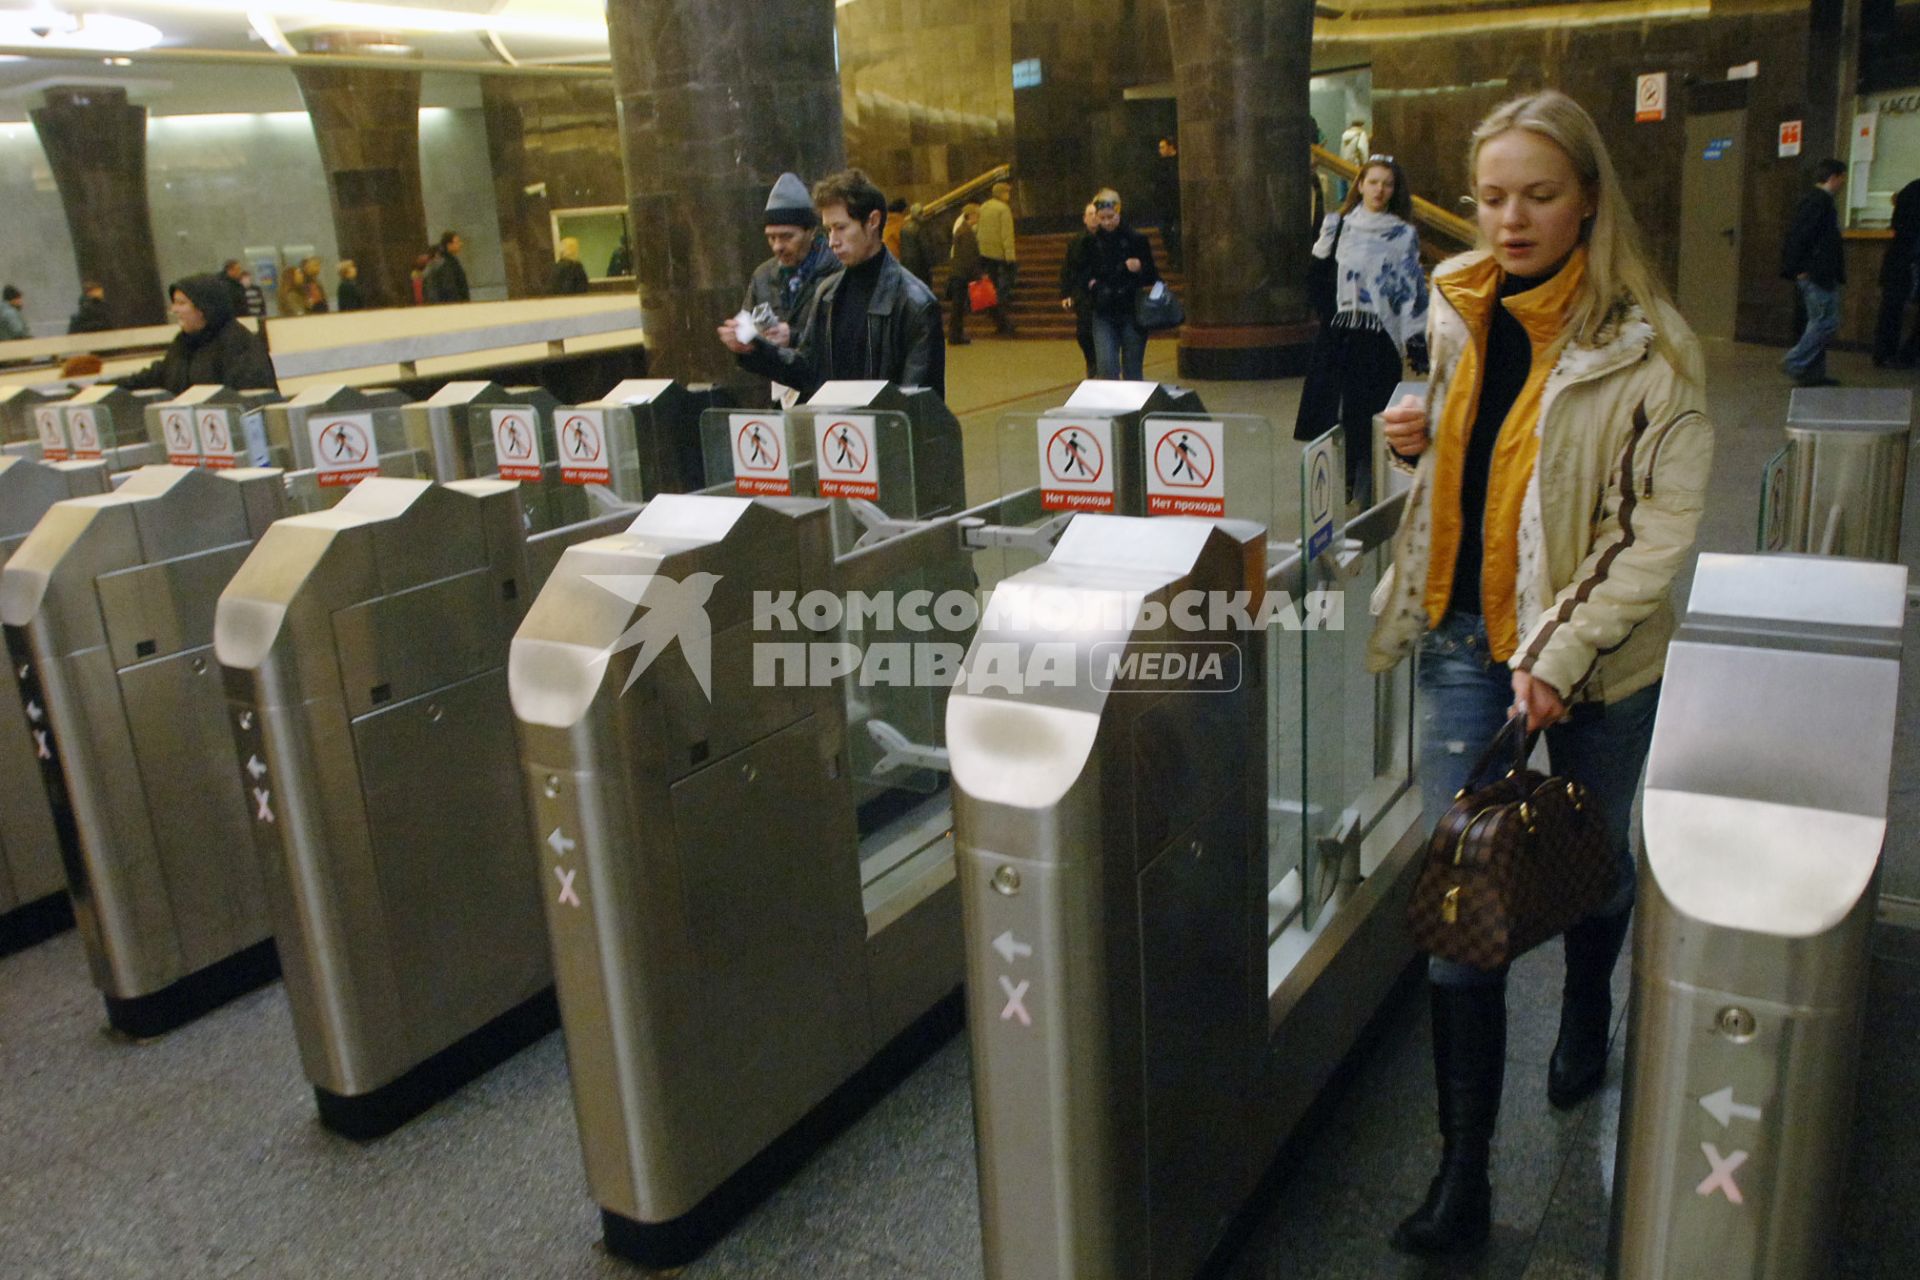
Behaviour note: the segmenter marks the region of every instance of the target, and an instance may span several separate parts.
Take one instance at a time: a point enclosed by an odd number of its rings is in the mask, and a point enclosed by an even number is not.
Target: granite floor
[[[153,1043],[131,1044],[107,1035],[77,937],[70,932],[0,961],[0,1277],[585,1277],[641,1274],[605,1255],[581,1168],[560,1037],[550,1036],[393,1135],[363,1146],[320,1130],[300,1071],[283,990],[271,985]],[[1551,1045],[1559,958],[1551,946],[1514,971],[1508,1097],[1497,1142],[1496,1235],[1485,1254],[1453,1267],[1415,1265],[1385,1248],[1385,1232],[1421,1195],[1434,1155],[1427,1015],[1418,983],[1407,983],[1379,1012],[1371,1032],[1285,1151],[1218,1274],[1233,1280],[1392,1276],[1597,1277],[1604,1274],[1607,1208],[1618,1114],[1618,1059],[1603,1093],[1569,1114],[1544,1103],[1544,1064]],[[837,1277],[847,1280],[972,1280],[981,1274],[967,1052],[963,1037],[948,1042],[681,1274],[692,1280]],[[1910,1276],[1920,1269],[1920,1129],[1909,1111],[1920,1082],[1920,934],[1883,927],[1877,946],[1838,1276]],[[1720,344],[1710,352],[1721,456],[1703,547],[1749,549],[1760,465],[1777,444],[1787,395],[1768,351]],[[975,438],[1003,413],[1058,404],[1079,370],[1071,344],[982,341],[953,355],[951,399]],[[1298,382],[1206,387],[1211,408],[1263,412],[1290,423]],[[1910,681],[1896,765],[1896,802],[1911,809],[1920,743]],[[1920,863],[1913,823],[1896,821],[1889,866]],[[1836,357],[1839,377],[1873,380],[1863,357]],[[1172,345],[1153,344],[1148,374],[1170,376]]]

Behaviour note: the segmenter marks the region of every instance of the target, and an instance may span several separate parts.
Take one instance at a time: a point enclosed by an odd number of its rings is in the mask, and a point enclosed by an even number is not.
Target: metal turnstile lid
[[[1856,645],[1891,646],[1896,660],[1906,617],[1908,571],[1904,565],[1815,555],[1701,553],[1698,561],[1681,638],[1724,638],[1738,633],[1773,646],[1833,650]]]
[[[1781,937],[1812,937],[1838,925],[1870,888],[1885,840],[1900,666],[1897,658],[1677,638],[1670,651],[1647,767],[1643,808],[1647,866],[1677,911],[1711,925]]]
[[[1909,389],[1845,387],[1795,388],[1791,393],[1786,425],[1791,429],[1843,430],[1882,433],[1909,430],[1913,420],[1912,393]]]

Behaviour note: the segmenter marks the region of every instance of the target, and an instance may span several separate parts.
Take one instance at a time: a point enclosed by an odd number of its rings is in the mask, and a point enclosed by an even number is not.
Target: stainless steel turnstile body
[[[431,474],[431,463],[426,454],[409,441],[401,409],[408,401],[402,393],[388,389],[361,390],[342,386],[316,386],[300,392],[287,401],[268,406],[263,414],[272,465],[292,471],[314,471],[328,459],[315,451],[311,427],[316,416],[368,415],[371,426],[371,446],[381,475],[423,478]]]
[[[363,482],[331,510],[275,523],[221,595],[215,629],[236,749],[235,785],[256,799],[252,830],[262,863],[304,1067],[328,1126],[361,1138],[386,1132],[553,1026],[549,953],[506,680],[507,644],[539,585],[530,566],[517,485],[497,480],[432,483],[378,477]],[[623,526],[631,512],[574,532],[574,540]]]
[[[63,780],[76,824],[81,857],[68,884],[96,983],[105,997],[110,1024],[135,1035],[157,1034],[274,973],[264,896],[251,846],[252,807],[234,781],[224,702],[211,650],[214,607],[219,592],[285,505],[280,472],[248,469],[219,472],[156,465],[133,473],[115,493],[57,502],[10,558],[0,579],[0,614],[16,669],[31,666],[22,694],[45,707],[60,771],[43,775]]]
[[[1672,644],[1647,769],[1626,1073],[1613,1204],[1612,1274],[1623,1277],[1807,1277],[1827,1274],[1842,1203],[1879,861],[1885,838],[1906,584],[1904,567],[1801,557],[1703,556],[1685,623]]]
[[[860,836],[843,689],[835,682],[783,685],[756,664],[755,594],[831,588],[835,572],[828,501],[661,495],[623,533],[569,548],[514,639],[509,666],[586,1167],[612,1249],[633,1257],[677,1250],[648,1229],[670,1230],[956,986],[959,976],[958,910],[944,797],[925,798],[863,841]]]
[[[1042,416],[1042,425],[1052,418],[1095,418],[1111,420],[1112,465],[1114,469],[1114,511],[1124,516],[1147,516],[1144,427],[1147,418],[1156,415],[1195,415],[1207,412],[1196,391],[1164,383],[1088,379],[1080,383],[1064,405]]]
[[[30,654],[17,662],[10,659],[0,680],[0,953],[43,932],[30,926],[35,903],[60,899],[64,892],[63,853],[77,857],[77,849],[64,849],[75,840],[70,811],[53,812],[50,798],[61,790],[44,785],[42,772],[54,764],[45,706],[21,700],[21,665],[32,679]],[[55,502],[106,491],[108,474],[100,463],[37,463],[20,457],[0,456],[0,568]]]
[[[38,440],[32,409],[51,402],[68,394],[65,386],[37,387],[19,384],[0,386],[0,445],[10,445]]]
[[[278,392],[263,390],[236,391],[219,385],[202,384],[191,387],[176,397],[150,402],[144,406],[146,437],[159,456],[153,460],[179,465],[226,469],[273,464],[264,419],[265,408],[282,400]]]
[[[671,379],[624,379],[597,401],[571,408],[584,409],[604,421],[607,478],[604,483],[627,501],[639,501],[661,493],[690,493],[706,484],[700,428],[701,414],[707,409],[728,407],[732,398],[723,390],[707,384],[688,385]],[[545,457],[551,460],[562,456],[550,438]]]
[[[533,417],[535,429],[551,436],[552,415],[558,404],[552,394],[538,387],[507,389],[494,382],[473,380],[449,382],[427,400],[402,406],[401,416],[409,446],[433,460],[431,478],[444,482],[462,479],[490,477],[495,472],[492,412],[497,409],[519,408]]]
[[[1048,561],[1004,581],[996,591],[947,708],[960,884],[965,911],[968,1021],[972,1050],[986,1274],[993,1280],[1183,1280],[1195,1271],[1266,1162],[1255,1101],[1267,1037],[1265,632],[1192,633],[1142,619],[1143,608],[1187,591],[1236,592],[1263,579],[1265,531],[1255,526],[1180,518],[1149,520],[1078,515]],[[1227,679],[1152,678],[1172,654],[1198,656],[1221,654]],[[1009,669],[1057,674],[1011,691],[992,677]]]
[[[1898,562],[1909,444],[1913,421],[1913,393],[1903,389],[1841,387],[1837,388],[1799,388],[1792,392],[1787,423],[1786,536],[1782,550]]]
[[[107,460],[111,470],[120,471],[162,460],[150,446],[144,417],[146,407],[169,397],[165,391],[131,391],[108,384],[96,384],[80,390],[60,406],[69,457],[78,461]]]

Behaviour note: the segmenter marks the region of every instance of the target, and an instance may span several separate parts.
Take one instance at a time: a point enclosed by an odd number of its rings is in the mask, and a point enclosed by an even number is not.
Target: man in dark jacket
[[[1908,303],[1920,299],[1920,178],[1906,184],[1894,197],[1891,224],[1893,238],[1886,248],[1879,279],[1882,293],[1873,354],[1874,365],[1881,367],[1911,367],[1920,355],[1920,324],[1900,343]]]
[[[1092,272],[1092,252],[1099,223],[1097,207],[1090,201],[1083,210],[1083,231],[1069,242],[1062,265],[1059,287],[1062,308],[1073,311],[1076,319],[1076,339],[1083,355],[1086,379],[1097,377],[1097,356],[1092,334],[1093,312],[1088,285]]]
[[[1803,195],[1792,216],[1782,245],[1781,276],[1796,283],[1806,314],[1806,327],[1800,338],[1782,361],[1782,370],[1800,386],[1830,386],[1838,383],[1826,374],[1826,348],[1839,324],[1841,288],[1845,281],[1843,243],[1834,197],[1846,181],[1846,167],[1839,159],[1823,159],[1814,169],[1814,188]]]
[[[464,241],[457,231],[448,230],[440,237],[434,258],[427,267],[423,276],[423,299],[427,304],[446,303],[463,303],[470,300],[470,291],[466,273],[458,258],[464,247]]]
[[[343,312],[367,309],[367,300],[363,288],[358,281],[357,265],[352,258],[343,258],[337,266],[338,282],[335,298],[337,310]]]
[[[96,280],[85,280],[82,285],[82,293],[76,312],[70,317],[68,331],[69,335],[107,331],[115,327],[104,298],[104,286]]]
[[[820,230],[820,219],[806,187],[795,173],[782,173],[770,193],[764,216],[765,237],[773,254],[754,271],[747,288],[742,309],[774,317],[774,326],[762,324],[763,332],[775,346],[790,346],[792,337],[803,331],[821,286],[842,269]]]
[[[279,389],[271,361],[262,340],[236,319],[230,286],[222,276],[208,274],[184,278],[170,286],[171,310],[180,330],[160,360],[141,371],[112,381],[117,385],[131,389],[163,388],[176,396],[194,385],[211,384],[236,389]]]
[[[812,203],[828,233],[828,245],[844,269],[819,287],[811,317],[792,347],[777,347],[759,335],[743,343],[731,318],[718,327],[719,340],[736,354],[742,367],[810,395],[825,382],[841,379],[885,380],[901,385],[929,387],[944,397],[944,350],[937,299],[887,252],[881,239],[886,217],[885,195],[859,170],[848,170],[822,180],[813,188]]]

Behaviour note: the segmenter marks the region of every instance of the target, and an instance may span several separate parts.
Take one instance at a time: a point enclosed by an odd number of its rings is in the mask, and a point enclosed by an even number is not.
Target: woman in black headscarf
[[[169,286],[170,311],[181,328],[160,360],[136,373],[111,381],[129,389],[163,388],[177,396],[193,385],[214,384],[237,390],[256,389],[279,390],[269,354],[261,338],[236,320],[231,288],[222,277],[210,274],[187,277]]]

